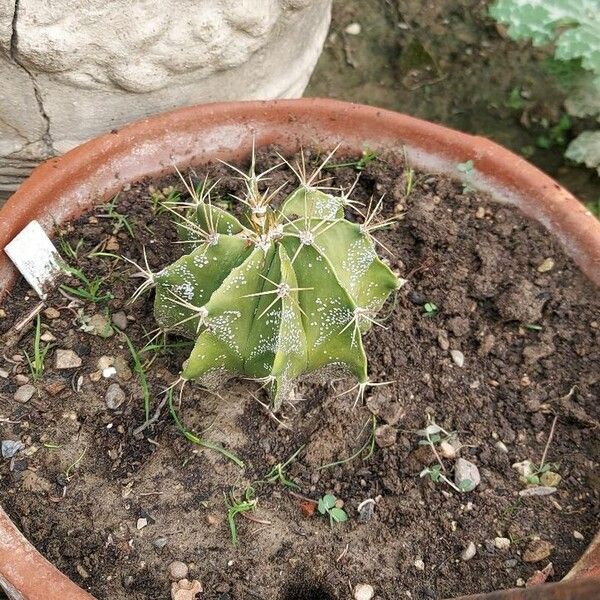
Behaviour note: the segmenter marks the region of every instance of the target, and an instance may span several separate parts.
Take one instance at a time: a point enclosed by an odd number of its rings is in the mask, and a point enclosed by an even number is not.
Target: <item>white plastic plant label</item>
[[[5,248],[6,253],[19,271],[41,299],[45,298],[47,290],[51,287],[53,281],[60,271],[58,252],[45,232],[37,221],[33,219]]]

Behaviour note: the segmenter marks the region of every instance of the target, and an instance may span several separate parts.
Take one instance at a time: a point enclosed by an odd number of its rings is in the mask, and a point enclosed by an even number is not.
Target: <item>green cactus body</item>
[[[156,275],[155,316],[162,328],[195,339],[195,345],[182,370],[181,378],[210,384],[235,375],[263,381],[270,386],[273,409],[278,409],[300,375],[328,367],[352,373],[362,385],[368,381],[366,357],[361,338],[392,291],[399,287],[399,280],[378,257],[370,233],[362,226],[344,219],[345,197],[331,195],[305,184],[288,196],[278,208],[271,206],[269,197],[258,193],[258,178],[252,172],[246,179],[248,195],[242,200],[249,210],[241,219],[211,204],[206,197],[197,198],[196,205],[186,208],[178,223],[181,238],[193,247],[191,251]]]

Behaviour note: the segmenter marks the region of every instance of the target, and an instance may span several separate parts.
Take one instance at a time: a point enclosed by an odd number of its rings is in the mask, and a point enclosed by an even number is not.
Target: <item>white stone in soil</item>
[[[25,447],[23,443],[19,440],[3,440],[1,444],[1,452],[3,458],[12,458],[21,450]]]
[[[463,367],[464,365],[465,358],[463,353],[459,350],[454,349],[450,351],[450,354],[453,361],[458,367]]]
[[[82,361],[80,357],[72,350],[68,349],[57,349],[55,353],[55,368],[58,370],[78,368],[82,365]]]
[[[455,465],[454,479],[456,485],[460,487],[464,491],[469,492],[476,488],[480,484],[481,479],[478,467],[474,463],[462,458],[457,458]],[[469,482],[467,486],[464,482]],[[465,488],[461,487],[461,483]]]
[[[184,562],[175,560],[169,564],[168,568],[169,574],[172,579],[176,581],[187,578],[189,571],[188,566]]]
[[[361,27],[360,23],[356,22],[353,22],[346,26],[344,30],[346,34],[353,35],[359,35],[361,32]]]
[[[19,387],[16,391],[14,395],[14,399],[19,402],[26,402],[30,400],[33,395],[35,391],[35,387],[31,384],[27,384]]]
[[[423,571],[425,570],[425,565],[423,560],[421,559],[416,559],[413,563],[416,569]]]
[[[372,585],[364,583],[362,583],[355,586],[354,591],[354,600],[370,600],[373,598],[375,591]]]
[[[511,545],[511,542],[509,538],[503,537],[496,537],[494,540],[494,546],[499,550],[504,551],[509,549]]]
[[[476,546],[474,542],[470,541],[466,546],[461,554],[461,559],[464,561],[468,561],[472,559],[475,555],[477,550],[476,551]]]
[[[105,397],[105,401],[108,408],[113,410],[118,408],[122,405],[126,398],[126,394],[122,389],[117,383],[111,383],[108,388]]]

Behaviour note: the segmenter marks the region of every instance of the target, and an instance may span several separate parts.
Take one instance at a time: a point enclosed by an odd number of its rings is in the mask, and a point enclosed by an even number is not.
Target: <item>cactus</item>
[[[399,287],[400,280],[377,256],[372,231],[390,223],[378,220],[381,201],[358,224],[345,219],[345,208],[359,210],[358,203],[342,192],[335,195],[317,183],[323,164],[308,178],[304,163],[293,169],[300,182],[299,186],[278,205],[275,200],[281,188],[272,193],[259,191],[268,172],[256,175],[254,157],[248,174],[238,171],[245,181],[245,196],[237,199],[242,209],[238,217],[214,204],[206,181],[196,190],[184,180],[190,201],[164,204],[175,216],[181,241],[191,248],[190,252],[154,276],[149,272],[139,291],[155,286],[154,312],[162,331],[171,331],[196,340],[194,347],[181,372],[181,379],[198,381],[209,386],[235,375],[260,381],[270,390],[273,411],[289,396],[298,377],[323,369],[332,369],[355,375],[360,394],[369,384],[367,362],[361,335],[377,322],[376,316],[391,292]]]

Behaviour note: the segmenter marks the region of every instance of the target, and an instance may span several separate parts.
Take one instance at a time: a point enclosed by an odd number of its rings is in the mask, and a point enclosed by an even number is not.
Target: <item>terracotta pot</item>
[[[560,240],[566,250],[591,280],[600,286],[600,223],[564,188],[521,158],[489,140],[465,134],[394,112],[332,100],[302,99],[303,100],[210,104],[181,109],[146,119],[95,139],[39,166],[0,211],[0,249],[31,220],[36,219],[50,232],[56,224],[73,219],[96,203],[108,199],[126,184],[147,176],[156,176],[172,171],[174,165],[183,168],[218,158],[233,161],[249,156],[254,137],[258,147],[276,143],[287,152],[297,151],[301,146],[330,148],[339,143],[342,151],[360,152],[366,146],[376,151],[404,146],[410,161],[416,168],[457,176],[456,163],[473,160],[475,169],[472,184],[492,195],[496,200],[516,205],[527,215],[539,221]],[[91,596],[79,588],[43,558],[23,537],[0,508],[0,581],[14,598],[26,600],[89,600]],[[478,600],[597,600],[600,596],[600,537],[597,537],[563,583],[524,590],[513,590],[477,596]],[[8,291],[16,273],[3,253],[0,257],[0,297]]]

